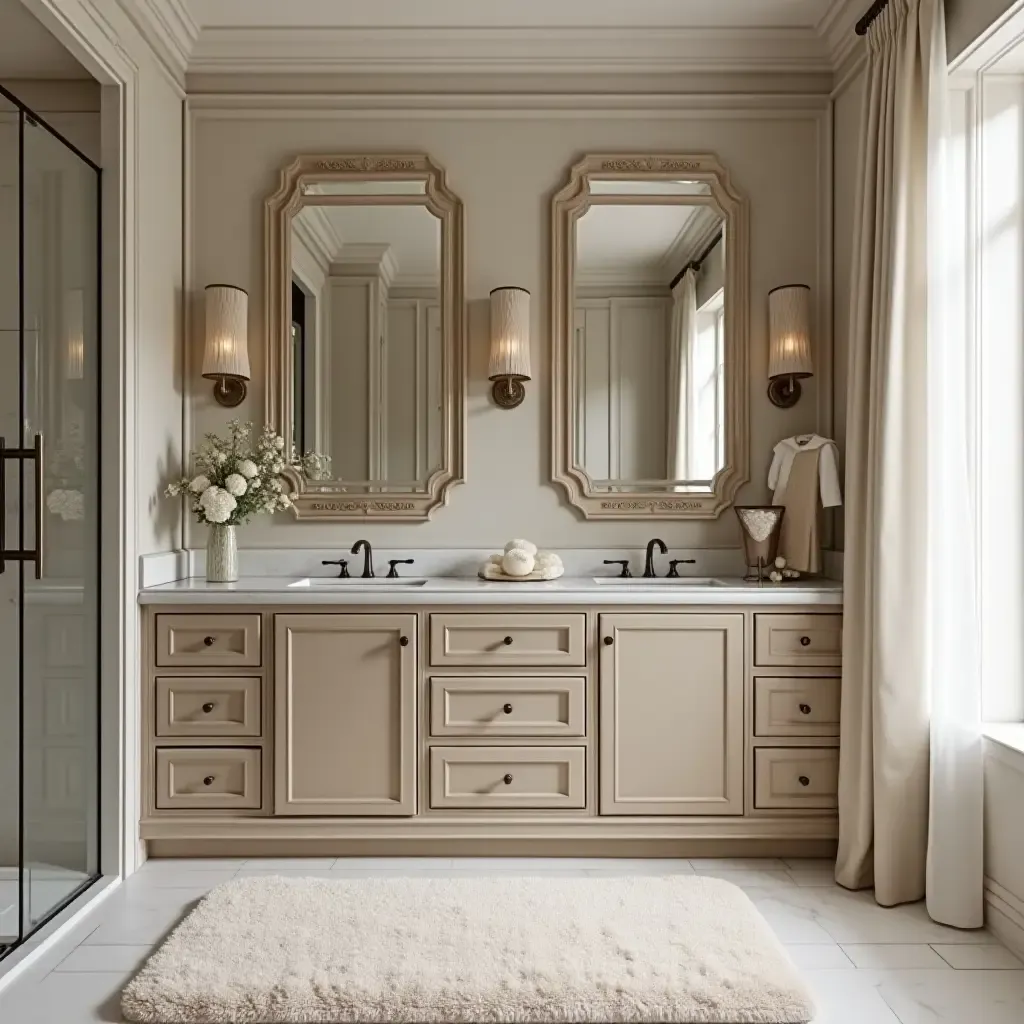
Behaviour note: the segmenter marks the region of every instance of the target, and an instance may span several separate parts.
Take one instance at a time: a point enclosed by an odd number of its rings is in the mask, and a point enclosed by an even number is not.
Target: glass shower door
[[[11,855],[9,836],[14,839],[19,890],[16,939],[24,937],[98,875],[98,772],[99,482],[98,168],[23,107],[17,113],[16,203],[5,188],[0,206],[3,251],[0,282],[0,427],[4,514],[0,566],[0,751],[3,780],[0,801],[0,886]]]

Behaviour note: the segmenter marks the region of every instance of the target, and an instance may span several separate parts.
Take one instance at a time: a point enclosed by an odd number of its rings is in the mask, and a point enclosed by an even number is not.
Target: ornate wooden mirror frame
[[[733,503],[738,488],[749,479],[748,394],[749,262],[749,216],[747,199],[732,186],[728,172],[715,156],[706,154],[606,155],[587,155],[571,168],[567,184],[553,197],[552,206],[552,477],[565,489],[570,503],[589,519],[713,519]],[[724,345],[725,357],[725,461],[706,492],[674,494],[671,489],[623,492],[595,492],[577,457],[574,424],[578,381],[572,342],[575,310],[576,222],[594,203],[694,203],[693,196],[667,195],[592,194],[591,181],[688,181],[708,183],[708,200],[726,220]]]
[[[440,466],[427,477],[423,490],[375,494],[365,489],[375,481],[310,480],[303,474],[287,473],[288,481],[297,496],[293,508],[298,519],[325,520],[373,519],[380,521],[424,521],[448,501],[451,488],[464,480],[465,426],[464,211],[460,199],[448,188],[444,171],[426,155],[342,155],[300,156],[282,171],[278,189],[265,202],[265,321],[267,329],[266,362],[266,421],[282,434],[289,451],[293,442],[293,365],[290,332],[292,264],[291,219],[311,198],[319,205],[420,204],[439,217],[441,228],[441,319],[442,341],[441,431],[442,453]],[[309,188],[340,182],[404,182],[423,181],[424,193],[414,195],[306,193]]]

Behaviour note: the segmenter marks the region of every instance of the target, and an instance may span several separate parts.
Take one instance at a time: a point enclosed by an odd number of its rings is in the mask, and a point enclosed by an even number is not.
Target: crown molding
[[[183,84],[193,50],[200,35],[200,28],[189,11],[185,0],[117,0],[119,5],[145,40],[179,83]]]
[[[596,28],[492,29],[466,28],[242,28],[208,27],[200,32],[187,66],[191,74],[258,74],[265,75],[343,73],[525,73],[674,73],[690,71],[743,72],[827,72],[833,70],[827,47],[813,28],[715,29]]]
[[[843,67],[850,56],[858,48],[859,38],[855,32],[855,25],[870,5],[870,0],[835,0],[816,25],[815,31],[822,40],[830,57],[832,66],[837,71]]]

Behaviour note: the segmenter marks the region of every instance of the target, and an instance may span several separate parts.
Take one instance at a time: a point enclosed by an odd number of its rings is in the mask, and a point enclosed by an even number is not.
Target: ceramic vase
[[[209,526],[206,563],[206,577],[208,582],[234,582],[238,580],[238,556],[236,526],[219,524]]]

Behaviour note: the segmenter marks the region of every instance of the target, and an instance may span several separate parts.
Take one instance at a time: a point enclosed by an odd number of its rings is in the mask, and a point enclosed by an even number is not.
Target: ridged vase
[[[206,578],[208,582],[234,582],[238,580],[239,566],[236,530],[235,525],[211,524],[209,528],[206,563]]]

